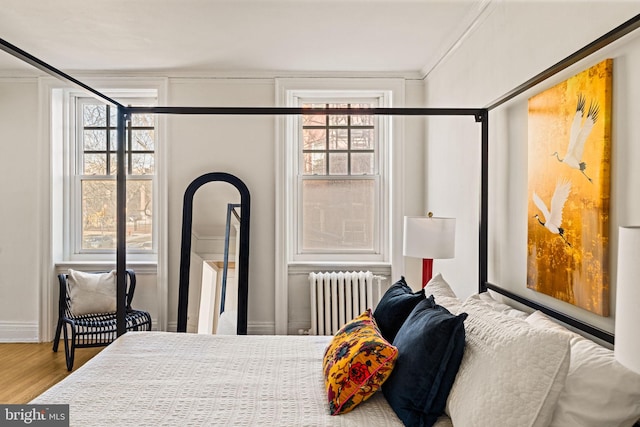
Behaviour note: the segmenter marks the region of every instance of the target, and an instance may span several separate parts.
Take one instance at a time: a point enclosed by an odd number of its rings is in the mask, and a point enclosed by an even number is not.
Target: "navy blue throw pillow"
[[[423,289],[414,293],[410,286],[406,283],[405,279],[402,275],[401,278],[388,289],[379,302],[373,314],[375,320],[383,337],[390,343],[392,343],[398,331],[412,311],[421,301],[425,301],[425,294]],[[432,299],[430,305],[435,305]]]
[[[392,344],[398,348],[398,356],[394,369],[382,388],[387,401],[406,426],[432,426],[444,411],[445,405],[463,356],[465,341],[464,321],[468,314],[453,315],[445,308],[438,305],[430,306],[426,300],[417,305],[398,332]]]

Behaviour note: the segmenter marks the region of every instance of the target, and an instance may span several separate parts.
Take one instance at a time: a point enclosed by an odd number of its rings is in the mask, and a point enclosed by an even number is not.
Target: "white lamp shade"
[[[427,259],[440,259],[453,258],[455,255],[455,218],[420,217],[416,216],[404,216],[404,239],[403,254],[406,256]]]
[[[619,234],[616,303],[615,334],[615,340],[614,353],[617,360],[622,364],[634,371],[640,373],[640,240],[640,227],[619,227]]]

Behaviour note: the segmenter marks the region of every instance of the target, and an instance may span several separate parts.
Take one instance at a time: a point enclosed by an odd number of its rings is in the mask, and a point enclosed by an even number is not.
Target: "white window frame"
[[[116,178],[115,174],[90,176],[82,174],[83,164],[83,142],[81,137],[83,116],[83,105],[104,103],[85,94],[70,93],[69,116],[74,118],[70,124],[71,130],[69,137],[69,156],[70,172],[73,178],[69,180],[70,187],[68,191],[70,203],[70,220],[69,225],[65,232],[68,236],[65,240],[65,252],[70,260],[79,257],[100,258],[103,254],[112,257],[116,249],[82,249],[82,216],[81,212],[82,196],[82,182],[93,180],[110,180],[115,182]],[[157,182],[156,178],[157,174],[156,154],[157,136],[154,141],[154,175],[127,175],[127,181],[140,180],[151,181],[153,202],[152,247],[149,251],[129,248],[127,254],[139,259],[155,260],[158,248],[158,233],[157,222],[155,218],[157,203],[155,199]],[[105,94],[125,104],[138,105],[157,105],[157,92],[141,89],[133,89],[125,91],[106,91]],[[154,129],[154,135],[157,135],[157,123]],[[118,108],[113,105],[109,108]]]
[[[82,221],[81,214],[81,183],[83,179],[82,171],[82,142],[78,135],[82,126],[81,121],[82,116],[79,105],[88,95],[84,92],[66,89],[64,102],[67,127],[64,144],[64,175],[63,198],[66,202],[63,207],[63,219],[64,223],[62,239],[62,261],[71,262],[112,261],[115,253],[115,249],[85,250],[81,248]],[[157,178],[158,172],[158,148],[161,132],[156,122],[155,136],[154,167],[154,174],[152,178],[153,198],[153,210],[154,214],[152,230],[153,236],[153,248],[149,251],[143,251],[128,249],[128,260],[133,261],[157,262],[158,255],[159,225],[156,217],[159,207]],[[157,103],[158,94],[156,89],[132,88],[125,89],[105,89],[102,93],[125,104],[138,105],[147,105],[152,100]],[[142,176],[128,176],[127,180],[138,179]]]
[[[376,162],[373,178],[375,185],[374,239],[372,250],[319,250],[311,251],[302,249],[302,182],[306,179],[315,179],[301,174],[302,116],[290,116],[285,120],[292,121],[288,127],[292,131],[286,135],[286,151],[291,154],[290,164],[292,180],[290,181],[293,186],[287,194],[294,195],[287,200],[289,214],[293,220],[291,225],[288,255],[289,263],[306,263],[323,262],[342,263],[347,262],[354,263],[384,262],[388,260],[389,246],[388,234],[383,231],[389,229],[389,181],[388,177],[389,165],[388,149],[391,139],[391,129],[389,117],[379,116],[376,125]],[[375,108],[390,107],[392,98],[390,91],[364,90],[289,90],[287,94],[287,107],[301,107],[305,103],[372,103]],[[326,175],[317,178],[343,180],[354,179],[348,176]]]
[[[284,116],[278,116],[276,120],[275,153],[275,191],[276,195],[275,262],[275,334],[288,334],[289,325],[289,274],[296,274],[296,271],[317,271],[322,268],[334,268],[335,264],[318,261],[313,263],[293,262],[291,255],[291,246],[292,214],[290,206],[287,202],[293,188],[292,163],[292,154],[286,143],[287,134],[295,131],[291,120]],[[403,185],[402,171],[403,153],[403,118],[394,116],[390,121],[392,125],[390,129],[391,139],[388,153],[388,200],[384,202],[389,206],[387,222],[389,228],[385,233],[388,239],[386,253],[382,262],[342,262],[338,268],[365,268],[375,270],[379,267],[399,271],[403,261],[401,249],[402,245]],[[399,108],[404,106],[406,80],[399,78],[348,78],[286,78],[276,79],[276,106],[285,108],[288,104],[287,95],[292,91],[332,90],[337,91],[368,91],[389,92],[391,96],[389,107]]]

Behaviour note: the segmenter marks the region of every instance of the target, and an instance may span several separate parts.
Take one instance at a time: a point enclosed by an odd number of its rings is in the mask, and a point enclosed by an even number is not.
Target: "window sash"
[[[297,156],[294,190],[296,197],[293,201],[293,209],[295,213],[295,233],[293,253],[293,261],[306,262],[320,261],[331,258],[346,261],[350,259],[357,261],[382,261],[386,253],[381,244],[384,240],[382,226],[385,209],[382,202],[388,199],[383,195],[382,172],[387,169],[383,166],[386,160],[386,152],[383,147],[388,143],[388,136],[384,133],[390,131],[386,117],[373,117],[373,123],[362,126],[352,126],[348,133],[353,129],[374,129],[372,148],[354,149],[351,140],[347,140],[348,147],[330,149],[329,136],[325,133],[323,146],[315,149],[303,149],[304,129],[348,129],[351,121],[350,115],[346,125],[333,123],[324,116],[308,115],[314,117],[313,124],[304,124],[304,116],[295,119],[295,144]],[[305,184],[315,180],[336,181],[369,181],[373,182],[372,197],[373,208],[371,221],[372,243],[365,248],[353,248],[346,246],[338,246],[331,248],[305,247],[304,196]],[[305,174],[304,155],[320,153],[327,155],[346,153],[349,159],[347,174],[331,174],[330,161],[325,164],[323,174]],[[374,108],[384,104],[383,96],[374,95],[355,98],[349,94],[339,95],[329,98],[306,96],[294,97],[297,106],[309,104],[323,107],[329,104],[368,104]],[[370,173],[354,174],[351,160],[354,155],[372,154],[374,158]],[[316,117],[324,118],[323,122]],[[348,232],[343,228],[343,233]],[[349,221],[345,219],[345,224]]]
[[[114,162],[117,148],[116,131],[117,127],[114,118],[114,107],[98,102],[92,98],[76,98],[76,141],[75,148],[76,156],[75,175],[92,175],[108,176],[115,175],[116,167]],[[145,173],[134,173],[134,157],[142,155],[155,156],[155,120],[153,127],[135,116],[126,123],[125,136],[125,145],[126,171],[127,175],[145,175]],[[105,106],[104,124],[90,125],[84,126],[84,111],[86,106]],[[103,156],[105,165],[104,173],[97,173],[89,174],[85,173],[86,155]],[[99,149],[85,149],[85,138],[86,132],[92,132],[96,135],[104,134],[104,146]],[[145,132],[154,134],[152,149],[141,149],[144,145],[136,135],[145,135]],[[136,99],[136,102],[142,105],[155,103],[148,99]]]
[[[380,226],[380,176],[301,176],[298,181],[299,185],[297,227],[297,255],[341,254],[346,255],[362,254],[376,255],[381,253],[379,232]],[[336,182],[339,186],[340,182],[367,183],[372,183],[371,196],[370,226],[365,229],[351,230],[346,229],[348,224],[361,225],[359,219],[366,220],[361,218],[354,219],[348,215],[348,209],[339,206],[333,211],[324,208],[329,205],[315,207],[323,218],[315,222],[332,221],[335,225],[329,230],[316,228],[316,231],[321,233],[326,231],[335,235],[342,233],[343,235],[359,233],[371,233],[371,243],[365,247],[361,246],[353,248],[345,245],[326,248],[319,247],[309,248],[309,238],[305,236],[311,231],[305,229],[305,208],[304,204],[306,199],[304,193],[305,183],[322,182]],[[342,229],[334,226],[342,224]],[[360,205],[354,209],[361,209]],[[313,218],[306,218],[311,222]]]
[[[86,214],[84,210],[86,205],[83,200],[83,184],[100,181],[112,183],[115,191],[116,173],[115,161],[117,145],[116,137],[115,108],[103,104],[107,113],[104,117],[104,122],[85,126],[84,109],[86,105],[101,105],[95,99],[78,96],[69,105],[75,108],[75,114],[73,151],[70,158],[74,166],[71,192],[72,204],[71,202],[70,223],[71,253],[81,255],[113,254],[115,250],[115,228],[90,235],[85,227]],[[129,253],[150,254],[157,252],[155,205],[157,204],[154,188],[155,184],[155,149],[157,142],[155,137],[156,125],[151,126],[142,119],[134,117],[132,121],[127,121],[125,132],[125,150],[127,181],[127,188],[138,183],[149,182],[149,189],[145,193],[150,201],[150,218],[128,212],[127,231],[127,249]],[[97,149],[86,149],[84,135],[88,132],[101,132],[104,136],[105,144]],[[101,173],[86,174],[86,156],[101,156],[104,163]],[[144,143],[137,143],[135,132],[152,132],[151,149],[144,149]],[[135,245],[141,223],[149,231],[151,242],[144,238]],[[134,97],[137,105],[155,105],[155,99],[138,97]],[[115,219],[115,192],[112,203],[105,201],[105,212],[112,212]],[[128,198],[132,192],[128,189]]]
[[[115,221],[115,195],[116,176],[95,176],[76,176],[74,180],[75,184],[75,198],[78,202],[75,212],[76,220],[73,232],[74,252],[80,254],[103,254],[115,252],[115,238],[116,234]],[[151,253],[156,251],[157,244],[153,227],[155,219],[154,210],[155,201],[153,195],[154,177],[148,176],[127,176],[127,194],[130,198],[135,192],[130,189],[138,183],[148,183],[149,188],[145,193],[151,204],[146,210],[149,218],[145,220],[145,215],[139,213],[140,209],[131,212],[132,203],[127,205],[127,250],[131,253]],[[85,209],[86,204],[83,200],[83,190],[85,183],[94,183],[105,182],[113,185],[113,191],[109,201],[104,201],[104,212],[111,215],[101,218],[104,222],[100,233],[97,227],[99,221],[89,218]],[[90,236],[103,236],[105,244],[88,245],[84,244]],[[150,243],[138,232],[141,225],[150,231]],[[96,210],[92,210],[89,216],[100,214]]]
[[[378,144],[379,136],[376,132],[378,126],[378,117],[364,115],[360,116],[350,116],[303,115],[302,122],[300,140],[301,153],[299,170],[301,175],[347,176],[356,175],[378,175]],[[370,107],[377,104],[370,100],[363,103],[339,103],[338,107],[348,108],[352,106],[355,108]],[[303,107],[315,108],[320,107],[327,108],[336,107],[336,103],[303,103]],[[357,169],[359,163],[368,164],[368,171],[363,172]],[[366,140],[365,146],[359,146],[359,140]],[[307,143],[305,135],[315,138]],[[313,167],[314,162],[320,163],[321,168]],[[344,165],[340,168],[333,167],[334,163]],[[358,157],[365,162],[357,162]]]

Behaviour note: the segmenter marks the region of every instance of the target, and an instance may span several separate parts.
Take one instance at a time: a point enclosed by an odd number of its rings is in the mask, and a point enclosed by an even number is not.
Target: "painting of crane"
[[[597,120],[599,109],[597,102],[591,101],[586,119],[583,124],[583,120],[586,100],[581,93],[578,97],[576,112],[574,116],[569,136],[569,144],[565,156],[561,159],[557,151],[552,154],[561,162],[574,169],[579,170],[590,182],[594,181],[585,173],[586,164],[582,159],[585,144]]]
[[[534,191],[533,196],[533,201],[540,211],[543,216],[542,220],[539,214],[535,214],[534,216],[542,226],[548,229],[552,234],[556,234],[563,239],[568,246],[572,247],[564,235],[564,230],[562,227],[562,211],[570,193],[571,183],[567,181],[562,182],[558,181],[551,199],[551,206],[549,210],[544,202]]]
[[[527,287],[575,305],[603,316],[609,316],[609,274],[608,267],[611,125],[612,59],[607,59],[530,98],[528,102],[528,216],[527,253]]]

